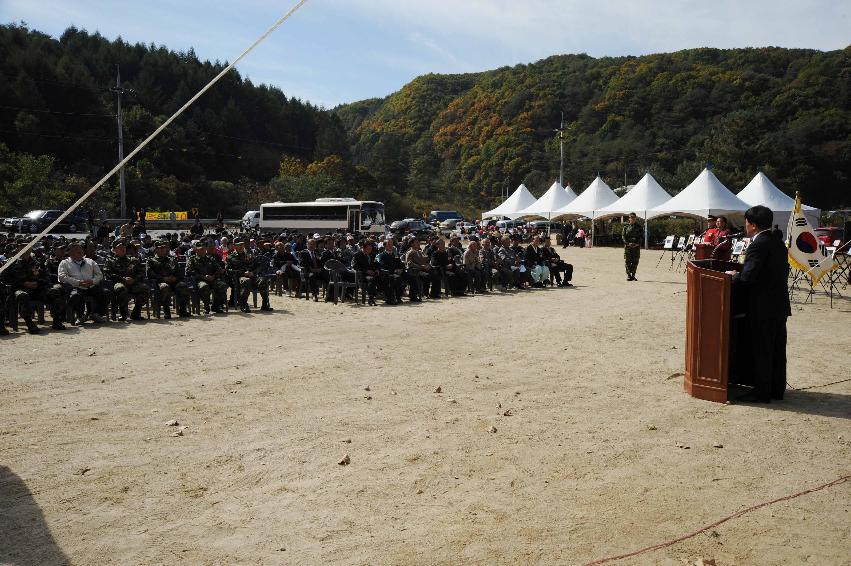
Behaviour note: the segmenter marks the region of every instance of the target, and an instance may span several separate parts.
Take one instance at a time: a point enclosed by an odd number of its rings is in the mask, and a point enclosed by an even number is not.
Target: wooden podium
[[[731,352],[732,288],[732,276],[725,274],[727,270],[739,271],[742,264],[712,259],[691,261],[687,265],[687,299],[685,373],[684,389],[695,398],[723,403],[727,401]]]

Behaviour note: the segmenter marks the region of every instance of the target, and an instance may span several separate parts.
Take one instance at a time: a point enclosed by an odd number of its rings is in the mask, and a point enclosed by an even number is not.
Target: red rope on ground
[[[583,566],[594,566],[634,556],[668,547],[701,534],[728,521],[763,507],[784,501],[793,499],[803,495],[822,490],[845,482],[851,480],[851,475],[846,475],[827,483],[796,493],[778,498],[773,500],[760,503],[736,512],[698,530],[677,538],[662,543],[647,547],[625,554],[603,558],[588,563]]]

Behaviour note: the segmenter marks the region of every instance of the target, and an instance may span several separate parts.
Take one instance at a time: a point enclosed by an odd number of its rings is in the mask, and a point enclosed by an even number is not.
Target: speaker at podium
[[[732,277],[726,271],[740,271],[743,264],[718,259],[690,260],[687,265],[687,300],[685,366],[684,390],[691,396],[710,401],[725,403],[728,399],[728,388],[730,383],[751,384],[747,347],[737,347],[748,344],[749,339],[745,315],[746,309],[740,297],[734,297],[732,291]]]

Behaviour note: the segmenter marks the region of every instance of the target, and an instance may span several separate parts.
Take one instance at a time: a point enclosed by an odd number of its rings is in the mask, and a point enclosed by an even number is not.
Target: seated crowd
[[[487,293],[498,287],[503,291],[548,285],[571,286],[573,267],[562,261],[547,239],[536,235],[528,246],[521,246],[521,236],[471,237],[465,250],[457,237],[447,243],[435,235],[424,244],[414,237],[373,239],[346,234],[308,237],[302,234],[234,235],[222,232],[198,236],[170,234],[156,242],[147,234],[136,240],[106,237],[71,240],[49,236],[4,271],[0,285],[0,334],[7,334],[6,323],[16,328],[19,315],[30,333],[41,332],[33,316],[49,309],[54,330],[64,330],[64,323],[141,320],[143,308],[170,320],[173,304],[179,317],[190,317],[192,312],[223,313],[229,306],[250,313],[249,296],[262,297],[261,311],[270,311],[269,291],[318,300],[322,290],[326,301],[349,298],[375,305],[378,297],[388,304],[398,304],[406,295],[410,302],[475,293]],[[0,234],[0,266],[29,243],[28,237],[7,240]]]

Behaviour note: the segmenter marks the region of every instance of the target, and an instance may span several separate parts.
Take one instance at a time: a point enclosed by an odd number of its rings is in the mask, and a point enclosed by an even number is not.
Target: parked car
[[[541,220],[537,221],[533,221],[526,224],[526,228],[532,230],[536,229],[540,231],[545,232],[548,230],[555,231],[561,231],[563,227],[562,223],[552,221]]]
[[[842,240],[844,232],[843,228],[833,227],[818,227],[813,231],[822,244],[826,246],[832,246],[834,241],[838,240]]]
[[[430,224],[441,223],[446,220],[453,219],[464,220],[464,216],[456,211],[446,210],[431,210],[426,221]]]
[[[46,228],[62,214],[62,210],[35,210],[28,213],[18,220],[17,231],[24,234],[40,232]],[[53,229],[53,233],[74,233],[85,230],[87,221],[85,217],[76,211],[69,215]]]
[[[16,232],[17,230],[18,223],[20,219],[12,217],[14,218],[7,218],[3,219],[2,227],[4,231],[11,232]]]
[[[497,229],[501,232],[505,232],[509,230],[514,229],[520,228],[526,226],[527,222],[520,220],[503,220],[497,222],[496,225]]]
[[[255,210],[253,211],[249,211],[245,213],[241,221],[241,224],[244,230],[250,230],[255,229],[259,227],[260,219],[260,210]]]
[[[390,226],[390,231],[397,236],[414,233],[419,239],[426,239],[434,233],[434,232],[431,226],[422,220],[410,218],[407,219],[394,221]]]
[[[458,224],[464,221],[460,218],[450,218],[441,222],[438,227],[441,234],[447,234],[454,230]]]

